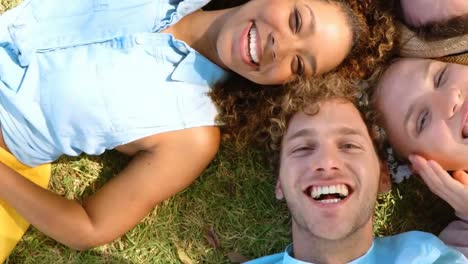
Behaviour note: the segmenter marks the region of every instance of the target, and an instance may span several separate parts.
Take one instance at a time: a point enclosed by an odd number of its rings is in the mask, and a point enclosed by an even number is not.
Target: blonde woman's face
[[[383,116],[385,128],[391,143],[397,151],[406,156],[414,153],[439,162],[445,170],[459,170],[468,169],[468,67],[455,64],[449,64],[433,60],[415,59],[401,59],[392,65],[383,76],[377,88],[376,106]]]

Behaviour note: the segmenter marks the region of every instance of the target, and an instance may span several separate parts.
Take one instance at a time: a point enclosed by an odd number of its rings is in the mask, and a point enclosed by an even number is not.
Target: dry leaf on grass
[[[177,250],[177,254],[180,261],[184,264],[194,264],[193,260],[189,257],[183,248],[177,245],[175,245],[175,246]]]
[[[249,261],[249,259],[241,254],[237,252],[229,252],[227,255],[227,256],[231,262],[232,263],[243,263]]]
[[[220,248],[220,244],[219,239],[212,225],[206,230],[205,234],[205,238],[206,238],[208,242],[213,248],[218,249]]]

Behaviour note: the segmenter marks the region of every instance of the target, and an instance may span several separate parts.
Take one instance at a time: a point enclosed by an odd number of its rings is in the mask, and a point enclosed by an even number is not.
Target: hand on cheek
[[[409,159],[415,172],[420,175],[431,191],[451,205],[460,215],[468,215],[468,174],[463,171],[455,171],[452,178],[449,173],[442,168],[438,163],[432,160],[427,160],[418,155],[410,155]]]

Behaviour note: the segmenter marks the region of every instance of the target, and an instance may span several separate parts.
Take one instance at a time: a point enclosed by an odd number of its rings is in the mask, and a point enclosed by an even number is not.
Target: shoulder
[[[391,246],[396,249],[401,248],[405,248],[409,246],[424,247],[445,247],[444,243],[436,236],[430,233],[418,231],[410,231],[396,235],[378,238],[374,239],[376,243],[382,245],[387,245]]]
[[[376,250],[380,252],[383,255],[387,254],[396,261],[394,263],[401,263],[398,261],[415,261],[419,263],[432,263],[436,262],[451,263],[468,263],[464,256],[459,252],[443,243],[438,237],[430,233],[418,231],[411,231],[396,235],[375,239]]]
[[[280,253],[279,253],[272,255],[265,256],[260,258],[249,261],[244,263],[245,264],[278,264],[283,263],[282,261],[284,257],[284,252]]]

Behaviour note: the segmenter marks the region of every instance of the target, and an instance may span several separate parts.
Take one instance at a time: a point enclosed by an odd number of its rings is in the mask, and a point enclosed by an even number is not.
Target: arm
[[[200,127],[155,135],[127,145],[123,148],[135,152],[134,158],[124,170],[109,181],[82,205],[64,198],[37,186],[4,165],[0,163],[0,198],[6,201],[34,226],[52,238],[72,248],[82,250],[109,242],[120,236],[134,226],[157,204],[185,188],[197,178],[215,155],[219,145],[219,129],[214,127]]]

